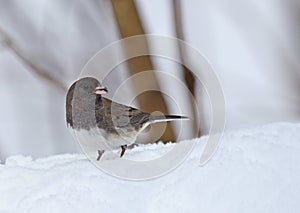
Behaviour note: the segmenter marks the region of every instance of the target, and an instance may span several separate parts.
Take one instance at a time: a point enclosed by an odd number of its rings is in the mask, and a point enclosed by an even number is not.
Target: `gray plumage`
[[[97,79],[90,77],[86,77],[77,81],[69,88],[66,99],[66,120],[69,127],[77,133],[82,132],[90,132],[95,129],[100,131],[96,134],[99,134],[99,143],[104,143],[107,145],[99,147],[99,159],[104,151],[113,148],[122,147],[122,152],[121,156],[125,153],[125,145],[129,145],[134,143],[138,134],[151,123],[168,121],[180,119],[187,119],[187,117],[174,115],[160,116],[153,116],[149,113],[143,112],[135,108],[117,103],[103,97],[95,90],[106,90]],[[97,135],[93,134],[92,138],[86,136],[85,140],[91,140],[96,141]]]

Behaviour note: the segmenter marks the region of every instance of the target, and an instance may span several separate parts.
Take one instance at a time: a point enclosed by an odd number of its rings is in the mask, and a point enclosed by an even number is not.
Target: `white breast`
[[[88,130],[74,130],[71,128],[69,128],[73,135],[78,141],[82,147],[85,152],[94,152],[98,150],[103,150],[107,151],[111,150],[118,149],[123,145],[130,145],[134,143],[136,139],[136,133],[134,132],[131,134],[125,134],[127,135],[120,134],[123,136],[112,134],[107,134],[103,129],[95,128]]]

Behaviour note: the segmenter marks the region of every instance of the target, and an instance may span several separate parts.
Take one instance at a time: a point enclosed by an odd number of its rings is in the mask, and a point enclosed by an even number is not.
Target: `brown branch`
[[[141,35],[145,34],[138,12],[135,4],[133,0],[111,0],[115,16],[121,36],[124,38],[136,35]],[[149,112],[160,111],[165,114],[168,114],[167,106],[165,102],[161,93],[159,92],[148,91],[148,92],[142,94],[137,97],[139,103],[142,110]],[[149,71],[154,70],[151,60],[149,55],[145,56],[142,56],[130,59],[127,62],[132,76],[133,75],[145,71]],[[170,124],[168,124],[164,134],[159,140],[166,141],[174,141],[174,133],[172,128]],[[150,84],[152,88],[159,88],[157,78],[154,72],[150,75],[151,76],[147,75],[147,79],[144,79],[145,83]],[[145,38],[142,44],[138,44],[147,49],[148,51],[148,44]],[[129,54],[130,48],[124,46],[125,53]],[[134,87],[138,91],[139,85],[135,84]],[[139,84],[143,84],[143,82],[139,82]]]
[[[17,46],[12,40],[7,33],[5,33],[1,28],[0,30],[0,34],[4,36],[4,44],[17,55],[26,66],[30,68],[28,69],[33,72],[42,78],[42,79],[47,81],[54,86],[65,92],[67,91],[67,88],[65,84],[58,79],[51,75],[50,72],[45,70],[40,67],[39,67],[27,58],[20,50]]]
[[[199,137],[201,135],[200,130],[197,126],[197,121],[196,116],[197,118],[196,107],[194,103],[193,98],[194,97],[195,99],[195,78],[191,71],[185,66],[182,63],[182,68],[184,73],[184,77],[188,88],[193,96],[193,97],[188,96],[190,97],[190,105],[193,116],[196,119],[193,119],[194,123],[194,129],[196,133],[197,133]],[[176,33],[177,38],[183,40],[184,40],[184,33],[182,21],[183,18],[181,8],[182,8],[181,4],[181,0],[173,0],[173,7],[174,21]],[[179,44],[178,46],[179,50],[180,57],[182,62],[184,63],[185,58],[185,51],[183,46]]]

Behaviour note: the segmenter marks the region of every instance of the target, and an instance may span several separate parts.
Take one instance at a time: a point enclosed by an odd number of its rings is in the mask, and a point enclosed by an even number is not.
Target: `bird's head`
[[[71,125],[71,126],[75,125],[76,128],[83,128],[87,129],[91,126],[95,126],[95,109],[101,108],[102,104],[102,95],[107,93],[107,88],[101,85],[97,79],[90,77],[86,77],[78,80],[72,84],[68,91],[66,99],[66,111],[67,123]]]
[[[67,111],[73,109],[80,109],[84,111],[84,110],[89,109],[95,109],[95,107],[99,107],[101,104],[101,96],[106,93],[108,91],[106,87],[102,86],[98,80],[94,78],[90,77],[87,77],[80,79],[77,81],[69,88],[66,100]]]
[[[68,93],[72,92],[73,94],[75,91],[76,96],[83,97],[88,97],[98,95],[102,95],[107,93],[108,91],[108,89],[100,84],[100,83],[97,79],[90,77],[86,77],[81,79],[80,79],[73,84],[70,88],[68,92]]]

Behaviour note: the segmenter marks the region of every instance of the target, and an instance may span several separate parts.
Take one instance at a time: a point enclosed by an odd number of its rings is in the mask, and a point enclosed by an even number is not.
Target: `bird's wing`
[[[109,115],[111,116],[105,118],[110,121],[107,122],[112,122],[113,126],[118,128],[123,127],[128,127],[126,128],[134,127],[135,129],[139,129],[144,124],[149,121],[150,115],[149,113],[146,113],[139,110],[135,108],[111,101],[111,100],[104,98],[102,98],[103,106],[103,108],[105,115]]]

